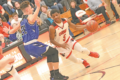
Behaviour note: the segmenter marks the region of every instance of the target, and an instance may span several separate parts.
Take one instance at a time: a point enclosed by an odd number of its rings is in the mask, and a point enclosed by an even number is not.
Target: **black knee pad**
[[[58,54],[58,50],[54,49],[56,48],[49,47],[48,51],[46,51],[50,54],[48,55],[47,56],[47,62],[59,62]]]

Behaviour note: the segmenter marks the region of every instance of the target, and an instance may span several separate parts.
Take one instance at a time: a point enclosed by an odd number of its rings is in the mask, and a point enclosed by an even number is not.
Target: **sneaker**
[[[70,77],[66,76],[65,76],[60,73],[58,75],[54,76],[54,79],[52,80],[66,80]]]
[[[90,52],[89,56],[96,58],[99,58],[100,57],[98,53],[96,52]]]
[[[115,23],[117,21],[111,21],[111,24]]]
[[[108,21],[106,21],[106,24],[110,24],[111,23],[108,19]]]
[[[85,67],[85,68],[89,68],[90,66],[90,64],[85,60],[84,59],[83,64]]]

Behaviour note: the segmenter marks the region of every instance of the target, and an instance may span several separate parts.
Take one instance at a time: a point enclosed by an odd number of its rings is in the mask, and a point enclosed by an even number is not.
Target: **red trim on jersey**
[[[74,49],[75,44],[76,46],[77,40],[73,45],[72,49]]]
[[[72,50],[66,58],[67,60],[69,58],[72,53]]]
[[[67,20],[63,21],[64,25],[67,21],[65,21]]]
[[[57,25],[53,27],[56,29],[59,27]]]
[[[70,37],[69,35],[69,37],[65,43],[67,43],[69,41]]]

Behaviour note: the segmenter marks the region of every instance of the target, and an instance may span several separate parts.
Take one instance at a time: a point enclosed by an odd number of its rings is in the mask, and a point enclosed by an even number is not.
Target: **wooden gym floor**
[[[82,64],[77,64],[70,62],[72,61],[67,60],[60,56],[60,71],[61,73],[70,77],[69,80],[120,80],[120,22],[116,22],[116,23],[109,26],[93,34],[88,36],[85,38],[81,40],[78,40],[81,45],[89,49],[89,50],[98,52],[100,54],[100,58],[98,59],[92,58],[84,54],[82,54],[76,51],[73,51],[76,57],[81,58],[85,59],[90,63],[91,67],[87,69],[86,70]],[[20,72],[19,73],[20,77],[21,75],[21,80],[49,80],[49,75],[48,68],[46,63],[46,59],[42,60],[44,61],[40,61],[36,63],[30,67]],[[81,35],[76,38],[77,39],[82,37],[85,35]],[[12,76],[11,78],[7,79],[3,79],[6,80],[13,80]],[[86,35],[90,34],[87,31],[86,30]]]

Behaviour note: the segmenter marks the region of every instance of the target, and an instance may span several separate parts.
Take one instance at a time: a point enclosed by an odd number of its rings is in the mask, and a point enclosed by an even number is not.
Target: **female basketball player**
[[[14,77],[14,80],[21,80],[20,77],[18,73],[12,64],[14,62],[14,58],[12,56],[6,57],[4,58],[4,56],[2,55],[2,47],[5,47],[5,43],[4,43],[4,36],[2,34],[0,34],[0,44],[2,45],[0,46],[0,61],[1,63],[0,64],[2,64],[2,66],[0,67],[0,70],[3,70],[11,74]],[[10,60],[9,62],[8,60]],[[3,62],[5,62],[4,64]],[[6,61],[6,62],[5,61]],[[2,63],[3,63],[3,64]]]
[[[51,47],[47,45],[37,41],[39,34],[39,30],[36,19],[37,19],[40,8],[40,0],[35,0],[35,3],[37,7],[35,12],[34,13],[33,15],[33,9],[31,7],[29,2],[27,1],[25,1],[21,3],[20,7],[23,12],[23,18],[19,26],[16,26],[14,29],[10,30],[8,28],[4,28],[4,31],[9,34],[12,34],[16,32],[20,27],[21,26],[22,35],[25,49],[28,54],[34,56],[34,57],[38,57],[41,56],[39,57],[47,56],[47,63],[50,70],[51,76],[51,78],[49,79],[54,80],[52,79],[57,80],[66,80],[69,78],[66,76],[61,75],[61,73],[59,71],[59,66],[58,51],[54,48]]]
[[[54,9],[51,11],[51,15],[54,21],[50,27],[49,30],[50,39],[51,43],[53,43],[56,47],[56,48],[59,52],[61,54],[67,59],[68,59],[76,63],[83,63],[86,68],[88,68],[90,66],[88,62],[87,64],[87,61],[83,59],[76,58],[72,53],[72,50],[76,50],[81,53],[84,53],[92,57],[99,58],[99,54],[95,52],[91,52],[86,48],[82,47],[79,43],[72,39],[70,35],[69,34],[69,27],[73,28],[74,30],[78,30],[80,31],[86,28],[86,25],[76,25],[72,23],[71,22],[70,20],[62,19],[60,18],[60,14],[58,10]]]

